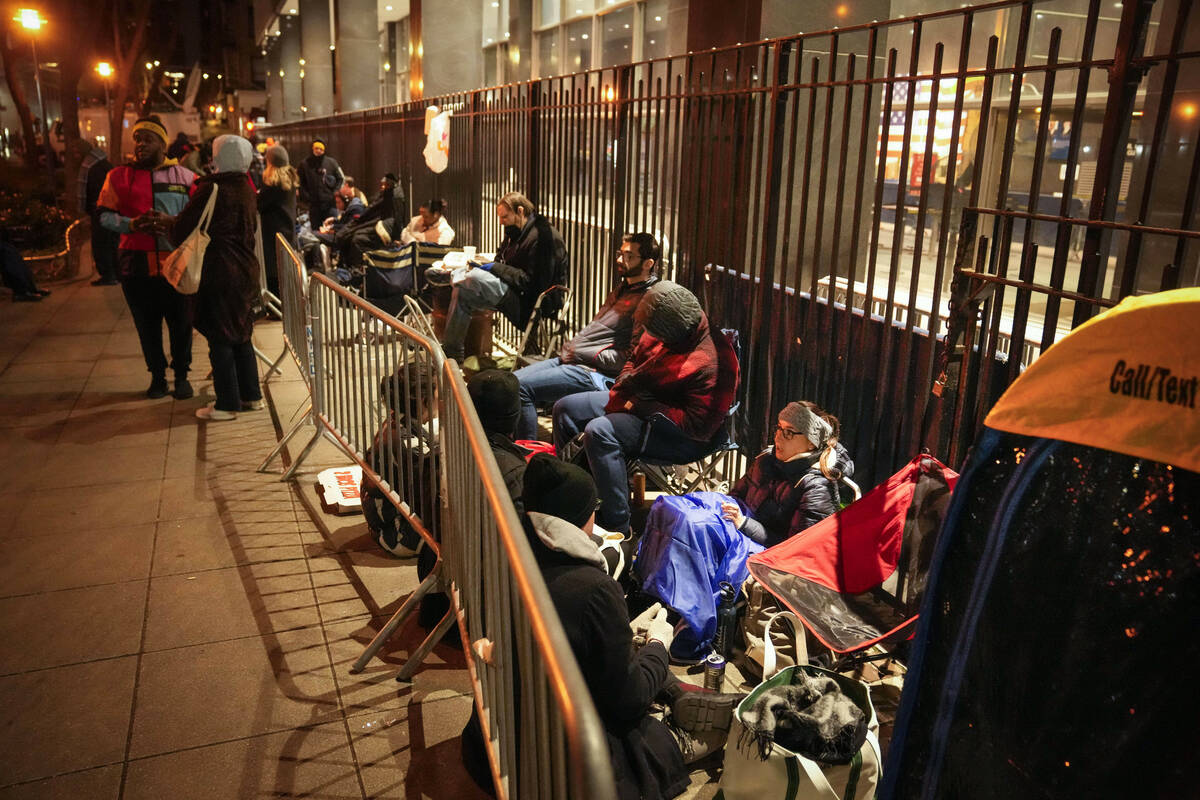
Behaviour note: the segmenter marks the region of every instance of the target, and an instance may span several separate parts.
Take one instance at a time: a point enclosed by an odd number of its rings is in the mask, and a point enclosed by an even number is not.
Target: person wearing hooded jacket
[[[837,512],[840,507],[838,485],[840,478],[853,476],[854,464],[845,448],[839,441],[840,427],[837,419],[809,401],[791,402],[779,413],[772,446],[760,454],[729,492],[731,496],[743,502],[748,514],[735,503],[723,503],[722,516],[731,521],[743,534],[757,543],[769,547],[781,542]]]
[[[266,148],[265,155],[266,165],[264,169],[262,185],[258,191],[257,206],[261,218],[264,265],[269,290],[279,297],[276,236],[280,233],[295,250],[296,246],[295,223],[297,192],[299,181],[298,172],[290,165],[287,150],[278,144]]]
[[[262,394],[258,378],[257,361],[251,341],[254,318],[253,308],[259,296],[260,265],[255,254],[255,234],[257,223],[256,194],[247,174],[253,155],[253,147],[247,139],[233,134],[217,137],[213,144],[215,173],[197,180],[196,192],[171,226],[171,240],[178,247],[197,226],[210,196],[215,190],[217,194],[208,228],[210,240],[205,252],[199,287],[195,297],[194,326],[209,342],[215,402],[195,412],[200,420],[220,421],[236,419],[238,411],[262,408]]]
[[[319,137],[313,139],[311,146],[311,155],[302,161],[298,170],[300,178],[300,199],[308,204],[310,224],[315,232],[327,218],[335,216],[335,194],[342,186],[344,177],[338,162],[326,154],[326,143]]]
[[[708,453],[735,399],[739,368],[733,347],[721,332],[713,329],[694,295],[684,287],[669,281],[659,281],[646,291],[633,315],[644,331],[610,391],[583,392],[563,397],[553,409],[554,439],[557,452],[563,453],[567,444],[583,432],[582,444],[602,499],[598,520],[606,530],[628,534],[631,527],[626,459],[641,455],[671,463],[689,463]]]

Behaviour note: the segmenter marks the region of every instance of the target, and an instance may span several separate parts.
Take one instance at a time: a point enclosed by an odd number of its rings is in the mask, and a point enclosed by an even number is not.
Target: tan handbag
[[[785,624],[769,625],[783,610],[778,600],[753,577],[749,577],[742,586],[747,598],[746,612],[742,622],[742,631],[745,648],[745,664],[753,672],[763,674],[763,669],[767,638],[771,640],[778,669],[807,662],[806,653],[799,655],[797,641],[803,647],[805,634],[803,628],[795,619],[794,615],[789,614],[779,621],[791,623],[791,630]]]
[[[218,186],[214,183],[209,197],[196,228],[188,236],[162,263],[162,271],[165,278],[182,294],[188,295],[195,294],[199,288],[205,252],[209,242],[208,227],[213,212]]]

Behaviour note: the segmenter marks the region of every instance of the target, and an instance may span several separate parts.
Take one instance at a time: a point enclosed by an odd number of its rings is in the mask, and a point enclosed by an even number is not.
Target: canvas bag
[[[210,240],[207,229],[212,215],[219,186],[214,183],[210,195],[196,227],[180,245],[166,257],[162,263],[162,275],[182,294],[189,295],[197,293],[200,283],[205,252]]]
[[[798,663],[807,663],[805,638],[800,634],[802,628],[792,613],[786,613],[779,622],[788,621],[793,625],[791,636],[783,624],[772,627],[770,623],[781,615],[780,602],[758,581],[752,575],[743,583],[743,591],[747,596],[746,612],[741,621],[741,629],[745,651],[745,661],[750,668],[768,676],[774,673],[775,667],[764,669],[764,660],[768,641],[772,646],[773,660],[782,668],[792,666]]]
[[[874,797],[882,766],[882,760],[878,738],[878,722],[867,685],[858,680],[806,664],[786,668],[763,681],[739,703],[734,715],[726,748],[721,785],[715,797],[719,800],[869,800]],[[868,717],[868,731],[866,739],[851,763],[834,765],[815,761],[775,744],[765,761],[760,760],[741,717],[767,689],[793,683],[797,669],[811,676],[827,677],[835,680],[841,689]],[[789,611],[774,616],[767,626],[765,662],[774,665],[775,655],[770,636],[771,623],[778,617],[791,616]]]

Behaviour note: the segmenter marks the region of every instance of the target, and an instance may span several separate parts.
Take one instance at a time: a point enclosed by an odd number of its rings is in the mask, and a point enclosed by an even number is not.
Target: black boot
[[[146,392],[146,396],[151,399],[158,399],[164,397],[168,394],[168,385],[164,373],[153,373],[151,383]]]
[[[186,374],[180,375],[176,374],[174,389],[174,397],[179,400],[188,399],[194,397],[194,390],[190,383],[187,379]]]

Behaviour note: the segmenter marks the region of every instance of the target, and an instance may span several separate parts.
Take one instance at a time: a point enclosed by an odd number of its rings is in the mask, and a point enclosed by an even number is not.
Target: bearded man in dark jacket
[[[455,283],[442,342],[447,357],[462,361],[466,336],[472,315],[477,311],[497,309],[520,329],[527,324],[538,296],[552,285],[567,285],[569,262],[563,239],[544,216],[537,214],[533,203],[517,191],[502,196],[497,205],[497,215],[506,232],[493,262],[477,263]],[[426,273],[427,282],[436,285],[449,285],[452,280],[452,272],[432,266]],[[544,303],[541,311],[548,316],[557,313],[558,308]]]
[[[521,414],[516,438],[532,439],[537,437],[537,404],[554,402],[573,393],[610,389],[643,332],[634,319],[636,309],[646,291],[659,280],[654,272],[661,258],[661,247],[649,232],[624,235],[617,261],[621,283],[610,293],[593,319],[571,340],[564,344],[558,356],[529,365],[514,373],[520,382]]]

